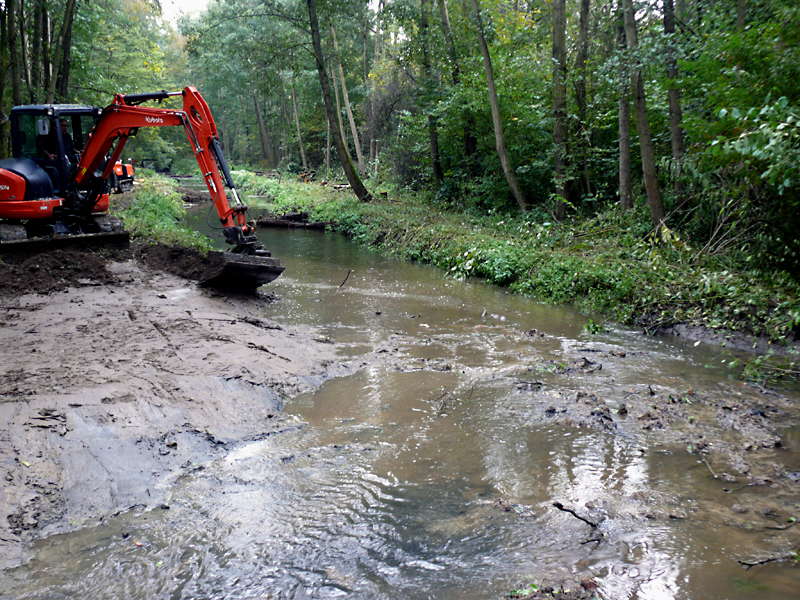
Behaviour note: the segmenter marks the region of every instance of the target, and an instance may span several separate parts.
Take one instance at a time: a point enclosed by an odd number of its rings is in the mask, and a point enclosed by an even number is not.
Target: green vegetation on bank
[[[780,272],[748,268],[748,255],[743,249],[711,254],[686,242],[666,227],[658,241],[654,240],[647,207],[641,204],[627,213],[613,206],[590,217],[557,224],[546,212],[521,213],[456,209],[407,193],[392,192],[386,200],[361,203],[348,192],[300,182],[281,183],[238,170],[234,175],[238,187],[263,198],[258,204],[278,213],[308,210],[312,220],[334,222],[337,229],[366,248],[408,259],[434,264],[455,277],[477,276],[541,302],[569,304],[586,313],[599,313],[616,322],[639,326],[650,332],[682,323],[764,337],[780,347],[792,341],[800,329],[800,286],[794,279]]]
[[[183,202],[171,179],[153,174],[146,176],[137,172],[138,182],[133,193],[120,196],[111,195],[111,211],[123,219],[126,228],[134,237],[145,238],[155,242],[192,247],[202,251],[208,251],[211,247],[209,240],[199,233],[182,228],[179,224],[186,214]]]

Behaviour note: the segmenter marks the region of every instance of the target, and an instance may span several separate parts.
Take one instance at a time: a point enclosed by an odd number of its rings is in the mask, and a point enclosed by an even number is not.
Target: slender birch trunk
[[[441,22],[451,69],[451,76],[454,86],[460,86],[461,82],[461,72],[459,61],[451,28],[449,15],[446,0],[438,0],[438,4]],[[473,157],[477,150],[477,138],[474,133],[476,130],[476,125],[474,117],[465,109],[462,117],[463,121],[463,128],[464,152],[468,160]]]
[[[335,117],[334,112],[335,108],[331,96],[330,85],[325,64],[321,41],[315,0],[307,0],[313,49],[327,117],[329,122],[333,122]],[[371,196],[353,165],[342,138],[338,131],[334,128],[332,132],[334,145],[348,181],[357,197],[362,201],[371,201]]]
[[[667,37],[667,76],[670,81],[668,92],[670,130],[672,158],[672,173],[675,197],[677,203],[682,204],[682,198],[684,191],[684,185],[680,178],[684,147],[684,134],[681,126],[682,114],[680,99],[680,92],[676,83],[679,75],[675,49],[675,17],[673,0],[664,0],[664,30]]]
[[[437,183],[441,185],[445,179],[441,165],[439,150],[438,129],[435,116],[429,113],[427,116],[427,125],[429,136],[429,144],[433,175]],[[423,52],[422,64],[426,79],[431,83],[433,79],[431,64],[428,47],[429,42],[428,35],[429,28],[427,14],[427,0],[421,0],[420,7],[420,11],[419,24],[421,32],[421,40]]]
[[[552,46],[553,62],[553,103],[554,125],[553,135],[554,151],[554,176],[556,192],[556,205],[555,218],[560,221],[565,218],[568,189],[566,178],[567,154],[566,148],[568,135],[566,103],[566,79],[567,75],[566,60],[566,9],[565,0],[553,0],[553,42]]]
[[[645,186],[652,219],[657,236],[665,218],[665,213],[661,193],[658,185],[653,145],[648,121],[646,99],[641,65],[635,64],[631,74],[634,99],[634,107],[640,147]],[[630,51],[635,55],[638,45],[638,37],[632,0],[623,0],[623,6],[627,44]]]
[[[621,208],[626,211],[633,209],[633,202],[631,178],[630,113],[630,76],[623,60],[621,59],[619,69],[619,99],[618,116],[619,138],[619,195]],[[617,23],[617,37],[619,50],[623,55],[626,45],[623,14],[619,11]]]
[[[294,116],[302,166],[304,171],[308,171],[308,165],[306,159],[300,126],[295,89],[294,82],[294,74],[293,72],[290,81],[291,96],[292,100]]]
[[[485,38],[478,0],[471,0],[478,41],[483,60],[492,115],[496,147],[503,171],[512,194],[522,211],[529,211],[531,207],[530,203],[518,183],[506,149],[498,98],[494,80],[494,76],[490,53]]]
[[[67,36],[67,32],[71,22],[74,17],[75,0],[67,0],[64,19],[57,40],[52,63],[54,71],[50,75],[45,101],[45,103],[54,103],[58,74],[58,70],[61,66],[64,54],[64,42]]]
[[[339,54],[338,44],[335,31],[333,24],[330,26],[334,49],[334,53],[336,57],[342,89],[342,96],[350,126],[358,163],[360,173],[364,176],[366,175],[365,165],[359,137],[352,110],[346,85],[344,72]]]
[[[274,168],[275,164],[271,144],[271,140],[265,124],[259,101],[257,89],[253,91],[254,108],[256,112],[262,158],[266,161],[269,168]]]

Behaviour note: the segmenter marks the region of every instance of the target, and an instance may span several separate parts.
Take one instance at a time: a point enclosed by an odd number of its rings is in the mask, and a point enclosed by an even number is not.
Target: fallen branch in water
[[[595,542],[599,543],[602,542],[603,537],[593,537],[595,538],[590,538],[580,543],[583,545],[590,543]]]
[[[340,284],[339,288],[343,287],[349,277],[349,276],[353,271],[354,270],[350,269],[347,274],[345,278],[341,284]]]
[[[758,566],[772,562],[777,562],[796,559],[796,557],[792,554],[784,556],[767,558],[751,562],[749,561],[737,560],[738,563],[746,567],[746,570],[754,566]]]
[[[583,517],[578,514],[573,510],[569,508],[564,507],[560,502],[554,502],[553,505],[556,508],[562,511],[566,512],[570,514],[589,525],[593,528],[597,528],[598,524],[587,519]]]
[[[703,462],[704,462],[712,476],[716,479],[718,479],[718,477],[705,457],[701,456],[702,463]]]

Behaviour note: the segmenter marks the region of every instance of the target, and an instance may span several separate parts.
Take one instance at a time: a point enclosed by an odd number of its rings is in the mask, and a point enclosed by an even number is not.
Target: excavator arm
[[[209,253],[201,282],[210,286],[251,290],[278,277],[284,269],[279,260],[258,244],[254,226],[246,221],[247,206],[242,203],[238,196],[218,139],[216,126],[207,104],[195,87],[190,86],[181,91],[139,94],[115,95],[114,102],[104,109],[85,146],[73,181],[74,189],[71,195],[72,209],[80,213],[91,213],[104,192],[106,183],[129,138],[141,127],[183,126],[220,219],[227,243],[233,246],[228,252]],[[183,96],[183,110],[178,110],[140,106],[144,102],[154,100],[159,101],[173,96]],[[225,183],[231,192],[232,205],[225,192]]]
[[[77,209],[91,212],[102,194],[107,180],[111,177],[114,165],[119,158],[129,138],[141,127],[183,126],[189,142],[215,205],[227,242],[235,246],[234,252],[251,254],[256,241],[253,228],[246,220],[247,207],[239,198],[218,140],[217,129],[207,104],[195,87],[190,86],[181,91],[138,94],[116,94],[112,103],[104,109],[83,151],[75,177]],[[141,106],[143,102],[153,100],[159,101],[174,96],[183,96],[183,110]],[[232,206],[224,190],[225,183],[232,193]]]

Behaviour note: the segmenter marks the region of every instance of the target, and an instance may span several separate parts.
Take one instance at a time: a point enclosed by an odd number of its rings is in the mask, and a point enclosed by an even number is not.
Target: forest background
[[[106,106],[115,94],[198,87],[213,111],[228,160],[251,170],[317,174],[317,180],[348,180],[358,203],[329,211],[353,237],[374,245],[400,244],[409,234],[387,235],[393,213],[369,213],[362,205],[382,189],[415,201],[415,219],[434,223],[454,214],[470,227],[491,218],[493,241],[453,242],[456,236],[436,230],[421,249],[407,243],[403,255],[428,260],[461,275],[481,275],[532,296],[571,302],[582,295],[594,298],[591,310],[626,306],[621,319],[660,327],[682,320],[765,335],[775,341],[792,341],[800,329],[800,237],[800,3],[790,0],[424,0],[210,0],[206,8],[169,22],[157,0],[4,0],[0,14],[0,156],[9,152],[8,114],[12,105],[56,101]],[[124,156],[179,173],[197,168],[181,130],[141,129]],[[435,251],[444,237],[453,249],[445,259]],[[555,265],[543,252],[568,251]]]

